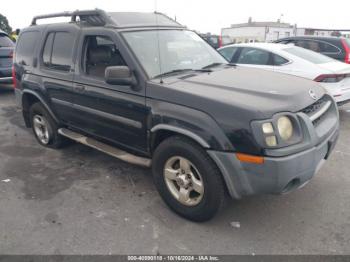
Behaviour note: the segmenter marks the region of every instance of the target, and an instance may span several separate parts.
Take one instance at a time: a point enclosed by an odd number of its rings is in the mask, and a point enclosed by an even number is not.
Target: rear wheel
[[[60,135],[59,136],[58,130],[58,126],[46,109],[40,102],[33,104],[30,108],[30,119],[33,132],[38,142],[42,145],[46,147],[54,148],[58,148],[65,144],[66,139]]]
[[[190,220],[201,222],[211,219],[215,215],[222,205],[225,197],[224,191],[225,191],[220,171],[204,149],[192,141],[186,138],[176,136],[168,139],[162,142],[155,151],[153,159],[153,175],[156,186],[161,196],[167,205],[178,214]]]

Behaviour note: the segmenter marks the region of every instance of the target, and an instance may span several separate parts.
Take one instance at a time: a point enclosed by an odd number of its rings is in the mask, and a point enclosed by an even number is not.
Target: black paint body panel
[[[22,91],[28,96],[33,94],[45,103],[60,124],[76,129],[142,155],[152,155],[152,139],[156,134],[151,130],[158,125],[172,126],[190,133],[194,137],[198,137],[213,150],[221,151],[240,152],[258,155],[265,153],[255,140],[251,128],[251,121],[271,118],[275,113],[286,112],[297,112],[315,102],[307,93],[312,88],[320,98],[326,92],[313,82],[299,78],[260,70],[235,67],[217,67],[210,73],[197,72],[188,77],[180,76],[165,78],[162,83],[158,79],[154,80],[149,79],[121,35],[122,30],[147,30],[152,28],[143,28],[119,29],[111,27],[94,27],[71,23],[50,25],[35,26],[24,29],[21,33],[33,30],[40,32],[39,42],[33,54],[33,66],[24,66],[19,63],[21,57],[16,57],[15,66],[17,83],[16,88]],[[126,86],[108,85],[105,81],[92,78],[84,74],[81,64],[84,36],[97,34],[110,37],[118,47],[125,61],[137,79],[137,86]],[[63,73],[47,68],[43,65],[41,55],[47,34],[53,31],[70,31],[77,37],[73,48],[71,70]],[[29,108],[23,107],[25,117]]]

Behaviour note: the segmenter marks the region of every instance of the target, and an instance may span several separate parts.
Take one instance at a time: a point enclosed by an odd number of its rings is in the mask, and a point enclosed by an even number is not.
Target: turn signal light
[[[236,153],[236,156],[239,161],[249,163],[259,164],[263,164],[264,162],[264,157],[249,155],[248,154]]]

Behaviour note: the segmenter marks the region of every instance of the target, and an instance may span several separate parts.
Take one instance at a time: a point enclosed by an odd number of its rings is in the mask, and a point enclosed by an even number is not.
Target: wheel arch
[[[201,146],[206,149],[210,149],[210,145],[202,138],[198,135],[186,129],[166,124],[158,124],[151,129],[152,139],[152,151],[163,141],[166,139],[171,136],[180,135],[188,138],[199,144]]]
[[[159,140],[159,134],[166,137],[175,134],[185,136],[198,144],[205,149],[212,149],[220,151],[232,151],[233,149],[232,145],[223,130],[213,118],[208,113],[186,106],[158,100],[154,99],[148,99],[147,104],[151,109],[147,123],[148,130],[151,140],[150,148],[154,147],[154,143]]]
[[[29,113],[30,108],[34,103],[39,102],[42,104],[56,122],[56,123],[60,123],[58,119],[45,101],[41,96],[41,95],[34,91],[30,90],[24,90],[22,96],[22,102],[21,100],[22,106],[22,110],[25,123],[26,127],[31,127],[31,123]]]

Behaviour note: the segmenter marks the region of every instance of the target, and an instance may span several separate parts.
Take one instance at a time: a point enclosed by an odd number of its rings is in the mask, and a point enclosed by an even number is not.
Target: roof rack
[[[92,25],[97,26],[103,26],[109,24],[116,24],[110,18],[105,11],[98,9],[94,9],[96,10],[83,10],[81,11],[77,10],[73,12],[65,12],[49,14],[45,15],[35,16],[32,21],[30,25],[37,25],[37,20],[45,19],[49,18],[66,17],[71,17],[71,22],[77,22],[77,17],[79,17],[80,21],[84,21]]]

